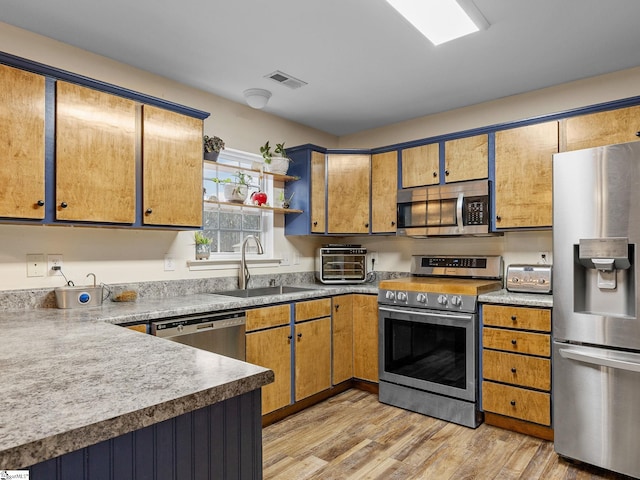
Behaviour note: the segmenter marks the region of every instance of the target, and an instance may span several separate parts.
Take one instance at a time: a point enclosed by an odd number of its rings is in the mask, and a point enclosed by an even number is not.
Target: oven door
[[[473,402],[477,400],[477,350],[478,320],[476,314],[463,314],[403,307],[399,308],[379,305],[379,370],[380,380]]]

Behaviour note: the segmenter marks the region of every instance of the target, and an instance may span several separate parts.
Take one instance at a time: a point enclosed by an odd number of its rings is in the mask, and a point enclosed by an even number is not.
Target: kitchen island
[[[164,472],[171,478],[191,478],[198,468],[206,472],[201,478],[261,478],[261,387],[274,381],[271,370],[117,326],[181,315],[195,314],[250,307],[354,291],[375,292],[372,286],[345,288],[321,287],[300,293],[242,299],[222,295],[200,294],[175,297],[143,299],[130,303],[105,302],[101,307],[66,310],[46,309],[3,310],[0,319],[4,347],[0,351],[0,378],[4,390],[0,398],[0,469],[16,470],[30,467],[32,479],[85,478],[94,470],[109,478],[135,478],[135,471]]]

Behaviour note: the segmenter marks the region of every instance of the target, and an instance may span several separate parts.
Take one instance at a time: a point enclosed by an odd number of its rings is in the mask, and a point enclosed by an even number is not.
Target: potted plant
[[[216,161],[218,157],[220,151],[224,149],[225,145],[224,141],[220,138],[216,136],[210,137],[208,135],[204,135],[204,139],[203,143],[204,147],[204,158],[207,160]]]
[[[249,175],[240,171],[233,174],[235,181],[230,178],[221,179],[216,177],[210,180],[219,184],[223,184],[223,193],[226,201],[234,203],[244,203],[248,195],[248,191],[252,177]]]
[[[209,259],[210,253],[211,239],[207,237],[200,231],[196,231],[194,234],[195,245],[196,249],[196,260],[200,260]]]
[[[267,167],[266,169],[272,173],[281,174],[286,174],[288,170],[290,160],[287,156],[285,147],[284,146],[284,142],[280,143],[277,143],[275,148],[272,153],[268,140],[260,149],[260,151],[264,159],[264,162]]]

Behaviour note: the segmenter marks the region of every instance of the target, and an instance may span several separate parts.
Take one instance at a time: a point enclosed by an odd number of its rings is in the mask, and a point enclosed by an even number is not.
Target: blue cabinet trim
[[[189,116],[204,120],[211,115],[207,112],[181,105],[148,95],[137,92],[108,83],[63,70],[36,62],[4,52],[0,52],[0,62],[7,65],[43,75],[58,80],[63,80],[117,95],[137,101],[145,104],[152,105]]]

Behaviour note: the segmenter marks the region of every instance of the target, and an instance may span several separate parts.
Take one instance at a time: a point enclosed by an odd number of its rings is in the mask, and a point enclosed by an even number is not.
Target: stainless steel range
[[[475,428],[483,421],[478,407],[479,390],[479,326],[477,300],[478,294],[502,288],[502,258],[498,256],[413,256],[410,277],[379,282],[379,400],[385,403],[470,427]]]

